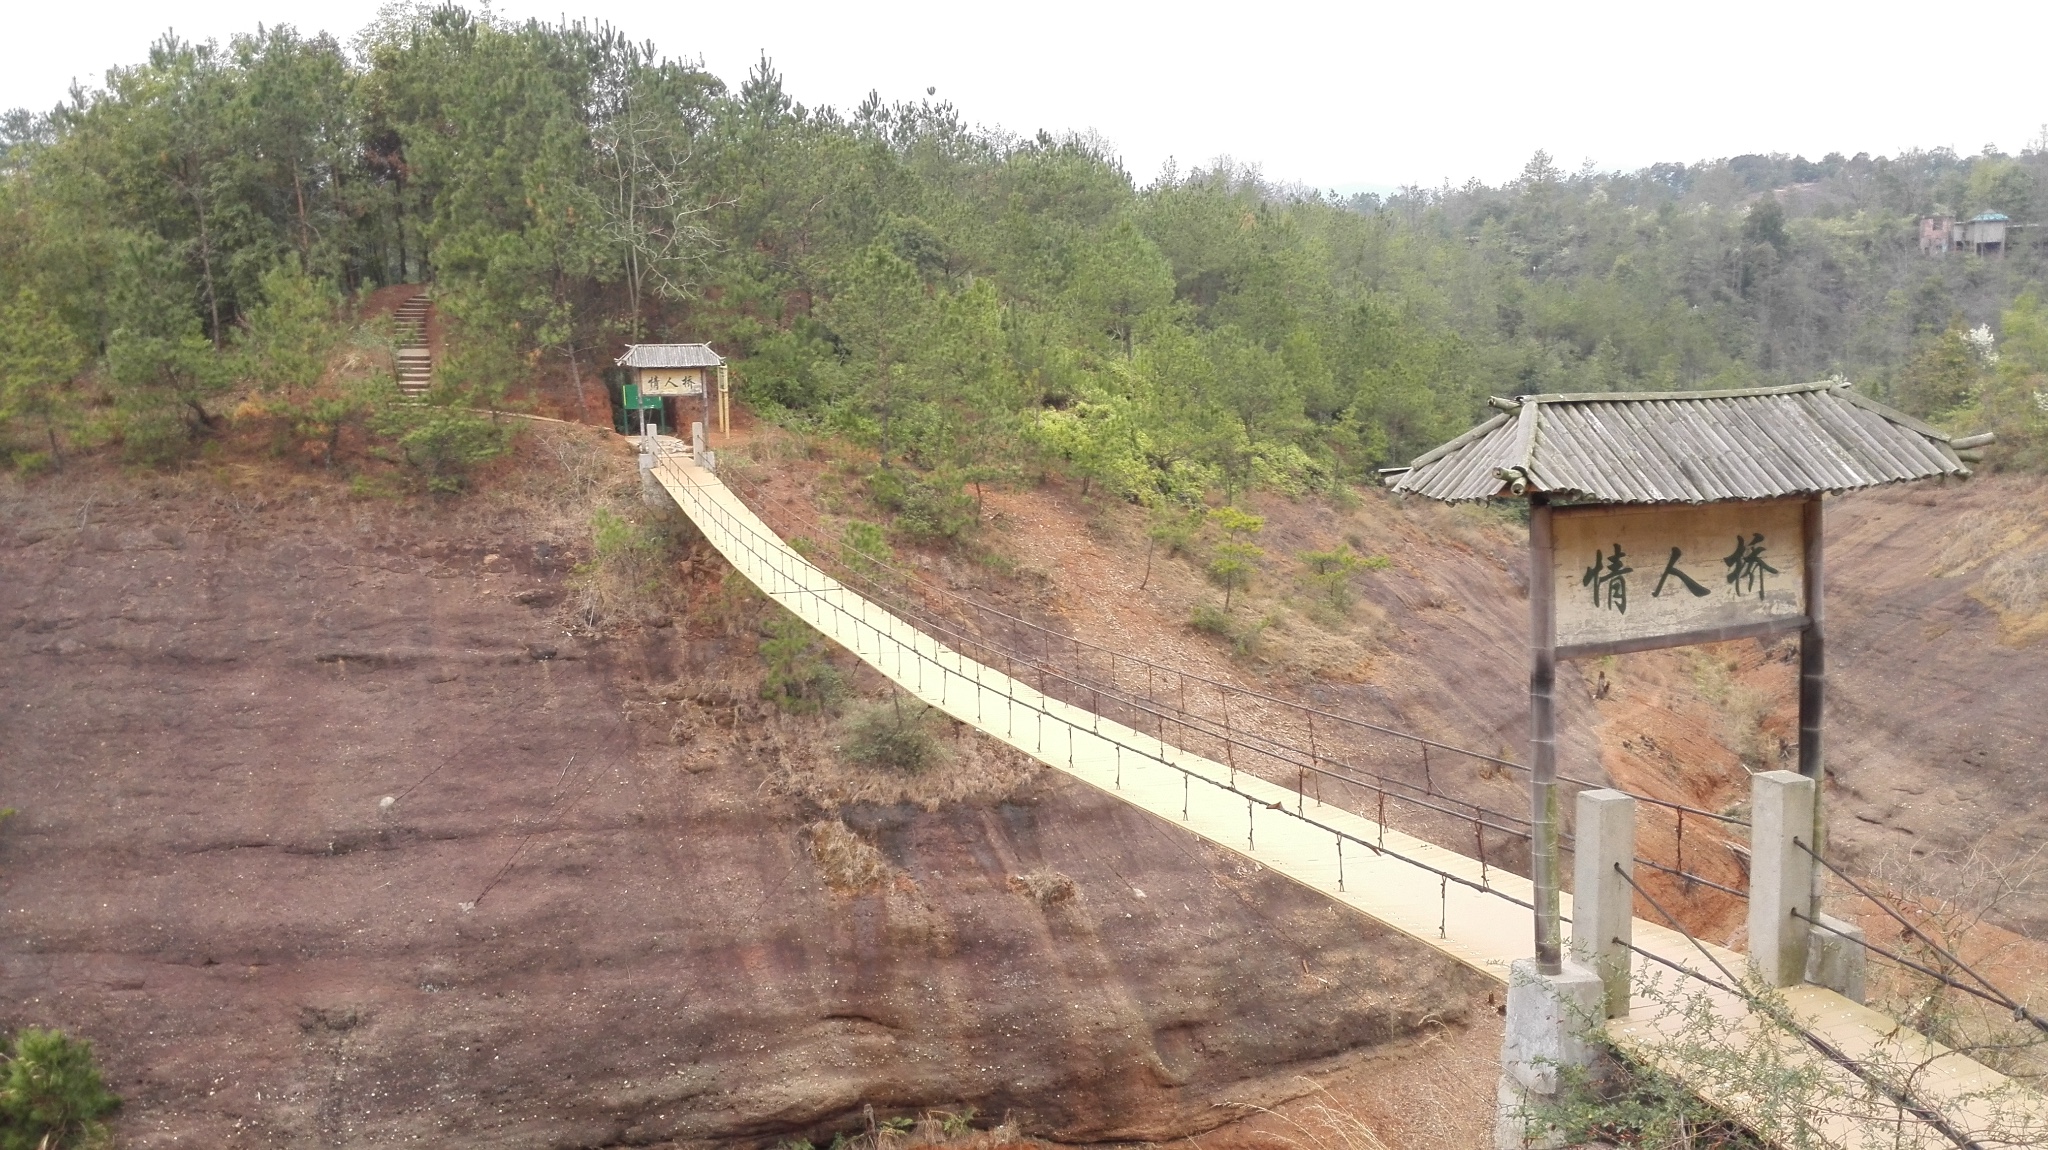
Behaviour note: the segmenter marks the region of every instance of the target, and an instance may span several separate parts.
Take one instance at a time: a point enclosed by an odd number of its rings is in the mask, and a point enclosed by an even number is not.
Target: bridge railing
[[[670,490],[689,502],[687,511],[700,528],[713,527],[724,536],[719,550],[738,549],[748,558],[749,576],[770,598],[807,600],[818,609],[855,626],[853,652],[927,698],[936,690],[943,705],[955,690],[982,706],[992,698],[1003,702],[1003,728],[983,712],[973,717],[978,727],[989,733],[1022,741],[1015,724],[1020,711],[1032,725],[1032,752],[1045,757],[1048,731],[1054,758],[1064,749],[1070,766],[1084,734],[1119,765],[1129,755],[1133,765],[1155,765],[1174,771],[1183,785],[1183,821],[1188,817],[1196,786],[1246,802],[1246,848],[1256,850],[1259,812],[1275,812],[1329,835],[1341,892],[1346,847],[1423,871],[1447,888],[1455,885],[1529,911],[1533,903],[1495,884],[1492,867],[1482,863],[1476,875],[1435,864],[1402,845],[1403,836],[1385,823],[1369,823],[1366,831],[1320,818],[1307,804],[1346,810],[1300,790],[1277,792],[1295,800],[1294,811],[1277,801],[1270,780],[1222,761],[1211,763],[1191,751],[1030,686],[1030,680],[999,671],[920,628],[901,625],[888,610],[822,570],[781,536],[757,527],[705,495],[696,478],[664,461],[655,466],[671,472]]]
[[[850,584],[989,662],[1029,674],[1046,694],[1128,723],[1193,750],[1343,802],[1431,841],[1474,852],[1477,857],[1526,874],[1530,831],[1528,815],[1459,795],[1528,768],[1518,762],[1188,671],[1091,642],[940,585],[917,571],[855,547],[810,509],[746,476],[729,456],[720,478],[760,517],[791,539],[808,540],[807,556]],[[1682,898],[1705,890],[1743,899],[1746,874],[1721,834],[1693,832],[1694,869],[1687,869],[1687,827],[1747,826],[1740,818],[1662,797],[1630,791],[1668,820],[1673,864],[1638,855],[1638,865],[1669,876]],[[1700,847],[1707,847],[1720,879],[1699,870]],[[1560,781],[1582,790],[1611,785],[1566,775]]]
[[[1417,921],[1412,897],[1379,898],[1393,868],[1435,880],[1439,939],[1458,934],[1482,941],[1495,956],[1528,952],[1529,934],[1510,929],[1507,951],[1499,928],[1516,924],[1488,908],[1504,903],[1530,911],[1526,879],[1510,877],[1334,804],[1313,800],[1307,786],[1284,787],[1228,760],[1228,747],[1248,745],[1231,731],[1222,760],[1200,758],[1143,729],[1031,687],[1029,679],[1005,673],[899,617],[811,563],[711,476],[676,465],[666,485],[715,544],[756,585],[898,683],[966,721],[1106,790],[1118,791],[1166,818],[1154,770],[1164,768],[1179,784],[1179,819],[1213,842],[1228,840],[1219,814],[1242,802],[1243,850],[1314,886],[1345,892],[1348,862],[1374,875],[1352,899],[1379,900],[1373,913],[1419,939],[1430,935]],[[1683,975],[1687,981],[1738,1005],[1728,1021],[1765,1019],[1883,1098],[1877,1112],[1856,1108],[1846,1119],[1868,1133],[1922,1145],[1909,1127],[1926,1130],[1959,1147],[1978,1145],[1950,1116],[1969,1117],[1983,1100],[1975,1085],[2001,1078],[1937,1046],[1905,1034],[1880,1016],[1822,1018],[1813,1008],[1837,1009],[1807,993],[1792,1006],[1754,990],[1728,965],[1740,958],[1693,937],[1648,889],[1630,879],[1633,890],[1671,925],[1667,931],[1637,921],[1629,949]],[[1675,1049],[1657,1035],[1661,1020],[1635,1015],[1616,1036],[1625,1047],[1657,1059]],[[1881,1053],[1895,1047],[1925,1054],[1902,1085],[1890,1061],[1873,1061],[1863,1047]],[[1304,826],[1331,844],[1323,865],[1304,858],[1299,848]],[[1473,946],[1439,944],[1444,949],[1473,962]],[[1743,1095],[1725,1092],[1715,1100],[1742,1110]],[[2014,1001],[1986,983],[1986,1001]],[[1278,828],[1281,847],[1267,845]],[[1842,1047],[1843,1034],[1862,1046]]]

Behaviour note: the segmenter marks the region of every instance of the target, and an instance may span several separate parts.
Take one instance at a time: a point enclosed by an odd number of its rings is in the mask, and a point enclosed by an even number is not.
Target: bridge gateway
[[[1555,394],[1491,400],[1499,414],[1410,464],[1383,472],[1392,490],[1451,502],[1525,498],[1530,523],[1530,748],[1534,957],[1514,972],[1502,1088],[1502,1146],[1520,1145],[1530,1100],[1557,1092],[1557,1063],[1589,1060],[1591,1048],[1573,1038],[1586,1016],[1625,1018],[1631,1011],[1629,925],[1634,892],[1627,797],[1611,790],[1581,793],[1571,961],[1561,945],[1559,833],[1554,685],[1558,661],[1736,639],[1799,635],[1799,771],[1757,775],[1749,904],[1750,973],[1768,987],[1814,982],[1861,999],[1862,932],[1820,913],[1825,824],[1822,713],[1825,685],[1822,497],[1896,482],[1966,477],[1965,453],[1992,442],[1989,434],[1961,440],[1832,382],[1715,392]]]
[[[2048,1104],[1994,1072],[1823,986],[1789,985],[1770,1009],[1772,1024],[1795,1029],[1809,1044],[1788,1051],[1729,972],[1743,957],[1663,923],[1632,918],[1632,810],[1636,799],[1710,818],[1712,813],[1613,791],[1579,795],[1576,901],[1557,890],[1555,817],[1542,834],[1552,847],[1545,889],[1487,859],[1484,830],[1536,840],[1530,820],[1472,807],[1476,858],[1389,826],[1389,803],[1457,815],[1437,794],[1341,761],[1315,723],[1343,723],[1420,748],[1425,782],[1429,750],[1471,757],[1484,771],[1525,766],[1238,688],[1269,713],[1290,707],[1308,720],[1305,746],[1274,730],[1247,731],[1223,694],[1221,723],[1186,701],[1187,685],[1230,691],[1229,685],[1099,647],[1107,676],[1059,667],[1050,650],[1056,637],[1084,661],[1085,643],[1038,628],[1024,648],[1005,647],[877,581],[871,561],[827,575],[815,548],[800,553],[761,517],[775,501],[757,492],[749,503],[711,471],[703,439],[642,438],[642,473],[651,497],[675,503],[743,578],[914,697],[1054,768],[1313,889],[1507,985],[1523,1012],[1594,1025],[1607,1012],[1606,1034],[1781,1146],[1973,1146],[1955,1130],[1998,1130],[2005,1144],[2048,1144]],[[1918,477],[1909,461],[1862,458],[1876,418],[1904,430],[1884,433],[1938,474],[1964,475],[1962,442],[1823,385],[1727,396],[1534,397],[1402,470],[1394,481],[1419,494],[1460,500],[1534,495],[1532,511],[1553,533],[1603,488],[1580,486],[1546,452],[1573,440],[1545,424],[1589,419],[1580,404],[1678,400],[1677,412],[1727,398],[1827,406],[1812,416],[1832,435],[1857,435],[1858,455],[1801,440],[1818,478],[1792,496],[1799,513],[1822,492]],[[1748,1093],[1687,1060],[1665,1031],[1669,1009],[1641,991],[1610,996],[1600,975],[1618,937],[1622,964],[1639,955],[1689,985],[1717,988],[1704,1003],[1725,1031],[1759,1040],[1850,1104],[1798,1118],[1789,1132]],[[1816,596],[1787,611],[1779,578],[1800,571],[1800,588],[1818,587],[1818,537],[1807,568],[1782,566],[1768,531],[1760,553],[1747,541],[1735,564],[1760,577],[1768,618],[1734,623],[1695,610],[1671,613],[1686,626],[1787,628],[1819,606]],[[1591,593],[1592,583],[1612,577],[1613,542],[1621,542],[1623,569],[1642,548],[1679,548],[1682,571],[1711,590],[1713,572],[1691,565],[1692,544],[1631,531],[1603,544],[1602,573],[1590,580],[1553,544],[1552,594]],[[1534,1077],[1583,1050],[1584,1033],[1556,1024],[1515,1050]],[[1724,482],[1765,482],[1729,464],[1665,458],[1659,466],[1687,482],[1696,471]],[[1530,791],[1539,810],[1555,816],[1557,781],[1598,788],[1555,771],[1554,752]],[[1911,1065],[1911,1097],[1874,1083],[1866,1065]],[[1787,846],[1812,824],[1795,800],[1775,807]],[[1544,623],[1535,609],[1553,668],[1558,634],[1578,635],[1568,609]],[[1589,633],[1562,646],[1567,659],[1587,644],[1640,642],[1644,636]],[[1559,921],[1573,922],[1575,961],[1568,964],[1555,946]],[[1587,1008],[1567,1014],[1552,986],[1576,973],[1571,993]],[[1627,569],[1623,594],[1664,598]],[[1559,974],[1547,982],[1535,970],[1547,939]],[[965,605],[1008,626],[1038,627],[975,602]],[[1628,458],[1636,482],[1655,474],[1652,459]],[[800,517],[790,531],[830,537]],[[1323,794],[1325,782],[1365,812]],[[1593,409],[1607,419],[1642,407]],[[1745,500],[1785,499],[1769,488]],[[1780,898],[1788,913],[1810,903]]]

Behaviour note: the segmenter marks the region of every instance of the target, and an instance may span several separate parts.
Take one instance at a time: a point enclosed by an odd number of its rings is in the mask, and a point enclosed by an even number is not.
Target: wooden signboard
[[[1804,628],[1808,622],[1805,586],[1804,498],[1691,505],[1607,505],[1553,508],[1552,568],[1556,657],[1565,659],[1766,635]]]
[[[647,396],[670,397],[695,397],[704,395],[704,370],[700,368],[636,368],[642,394]]]

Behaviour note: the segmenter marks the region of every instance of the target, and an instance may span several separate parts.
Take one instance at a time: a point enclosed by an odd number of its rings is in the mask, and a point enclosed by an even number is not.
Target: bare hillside
[[[165,479],[82,473],[0,491],[0,745],[8,749],[1,802],[21,812],[0,829],[0,1027],[54,1023],[94,1040],[126,1105],[117,1131],[129,1146],[760,1144],[858,1123],[860,1112],[969,1107],[1058,1139],[1173,1138],[1310,1088],[1302,1073],[1335,1071],[1441,1030],[1493,1022],[1482,980],[1180,833],[956,733],[949,765],[911,785],[857,778],[835,763],[831,719],[781,715],[758,699],[757,610],[719,586],[716,560],[698,554],[670,572],[687,590],[681,608],[584,635],[571,609],[592,507],[614,499],[631,463],[601,436],[548,452],[539,436],[491,491],[451,505],[351,501],[337,485],[233,467]]]
[[[1259,575],[1230,615],[1255,638],[1238,646],[1189,625],[1197,606],[1222,602],[1201,571],[1202,552],[1174,559],[1155,547],[1148,563],[1144,513],[1052,479],[985,497],[988,543],[1017,567],[1010,575],[945,554],[905,553],[930,581],[1119,652],[1519,761],[1526,751],[1526,570],[1521,527],[1498,513],[1362,494],[1350,505],[1264,493],[1244,501],[1265,519]],[[2048,766],[2033,702],[2048,686],[2048,489],[2024,477],[1993,476],[1957,483],[1883,489],[1828,500],[1829,776],[1837,849],[1856,869],[1932,893],[1967,891],[1984,865],[2020,864],[2043,838]],[[1566,666],[1560,677],[1560,765],[1566,772],[1713,811],[1742,813],[1751,772],[1796,762],[1796,642],[1785,639],[1646,653]],[[831,524],[863,511],[858,487],[832,466],[785,457],[768,438],[745,477],[772,515],[794,506]],[[1526,804],[1519,776],[1446,754],[1427,767],[1415,750],[1382,742],[1355,748],[1361,760],[1464,801],[1511,812]],[[1696,816],[1681,829],[1669,810],[1645,810],[1640,847],[1649,856],[1736,885],[1745,865],[1739,838]],[[1341,546],[1384,559],[1352,580],[1357,600],[1341,613],[1319,608],[1304,585],[1301,554]],[[1651,877],[1652,885],[1700,931],[1740,944],[1744,909],[1735,899]],[[2048,926],[2048,891],[2030,879],[2001,898],[1993,918],[2038,938]],[[1466,852],[1477,849],[1468,824],[1410,824]],[[1487,843],[1496,862],[1525,865],[1513,842]],[[1245,725],[1286,721],[1253,705],[1239,712]]]

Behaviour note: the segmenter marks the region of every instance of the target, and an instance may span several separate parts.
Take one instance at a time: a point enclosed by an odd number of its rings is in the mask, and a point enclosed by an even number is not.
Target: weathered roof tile
[[[638,368],[681,368],[719,366],[724,362],[707,344],[659,344],[629,345],[626,354],[615,361],[620,366]]]
[[[1843,491],[1901,481],[1969,474],[1943,432],[1854,393],[1847,383],[1822,383],[1734,391],[1542,395],[1521,397],[1512,412],[1495,416],[1388,478],[1392,489],[1455,502],[1509,495],[1514,475],[1524,476],[1526,491],[1616,503],[1703,502]]]

